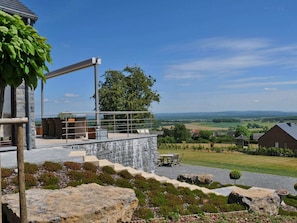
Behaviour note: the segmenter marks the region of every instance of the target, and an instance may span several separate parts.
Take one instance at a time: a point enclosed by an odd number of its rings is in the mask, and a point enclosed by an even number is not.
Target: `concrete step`
[[[90,156],[84,156],[83,162],[84,161],[85,162],[89,162],[95,164],[93,165],[99,166],[99,161],[97,157],[92,155]]]

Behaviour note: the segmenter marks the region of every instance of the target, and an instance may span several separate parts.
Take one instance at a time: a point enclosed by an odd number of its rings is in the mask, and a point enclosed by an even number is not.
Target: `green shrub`
[[[25,162],[24,165],[24,170],[25,174],[33,174],[37,173],[37,172],[39,168],[37,164],[29,163]]]
[[[69,178],[73,181],[77,181],[82,182],[84,175],[82,172],[74,170],[72,170],[67,173],[67,174]]]
[[[123,170],[119,172],[118,171],[118,175],[125,179],[133,179],[133,177],[128,170]]]
[[[241,172],[237,170],[232,170],[229,174],[230,179],[233,179],[234,181],[234,185],[236,182],[236,180],[240,179],[241,175]]]
[[[202,214],[203,212],[199,206],[190,204],[187,208],[187,209],[189,212],[189,214]]]
[[[57,185],[46,185],[42,188],[45,189],[53,190],[59,189],[61,188]]]
[[[134,189],[136,197],[137,197],[138,201],[138,205],[141,206],[145,206],[146,204],[146,196],[142,191],[138,189]]]
[[[162,206],[167,205],[166,195],[165,197],[164,193],[157,191],[151,191],[149,194],[149,202],[152,206],[156,206],[158,207]]]
[[[284,210],[281,208],[279,208],[279,215],[288,216],[297,216],[297,212],[293,211],[288,211]]]
[[[174,208],[177,206],[182,205],[183,203],[182,199],[178,196],[170,193],[168,193],[165,195],[167,202],[167,206]]]
[[[5,179],[1,179],[1,189],[5,189],[8,185],[7,181]]]
[[[33,174],[25,174],[25,185],[26,189],[28,189],[32,187],[37,185],[37,181]],[[15,176],[12,181],[15,185],[19,185],[18,176]]]
[[[83,183],[94,183],[101,184],[101,182],[97,176],[96,173],[92,172],[94,171],[89,170],[85,170],[83,173],[84,178],[83,179]]]
[[[162,190],[167,192],[170,193],[177,195],[179,195],[179,191],[173,184],[169,183],[165,183],[163,184],[163,188]]]
[[[1,168],[1,177],[3,178],[11,176],[13,172],[13,169],[7,168]]]
[[[35,177],[31,174],[25,174],[25,182],[26,188],[30,188],[37,185],[37,181]]]
[[[84,164],[83,162],[83,167],[86,171],[87,170],[91,171],[95,173],[97,172],[97,166],[94,164],[90,162],[86,162]]]
[[[84,183],[81,181],[71,181],[69,182],[68,182],[67,186],[75,187],[80,185]]]
[[[40,175],[39,180],[39,181],[43,182],[43,183],[45,186],[50,185],[57,185],[59,182],[59,178],[57,177],[52,173],[47,172],[49,173],[44,173]]]
[[[115,182],[114,178],[109,174],[105,172],[103,172],[99,174],[98,178],[102,183],[106,185],[106,184],[109,185],[113,185]]]
[[[112,167],[108,166],[104,166],[103,168],[102,166],[102,170],[104,173],[111,174],[116,174],[116,172]]]
[[[165,205],[161,206],[160,205],[159,211],[158,211],[160,215],[166,218],[170,218],[168,217],[171,216],[174,211],[172,208]]]
[[[149,185],[147,181],[145,180],[136,179],[135,178],[134,185],[136,188],[141,190],[142,191],[147,191],[149,189]]]
[[[242,211],[247,209],[243,206],[243,205],[235,203],[231,203],[233,204],[229,204],[230,208],[230,211],[234,212],[235,211]]]
[[[288,195],[285,197],[284,198],[285,205],[286,204],[290,206],[294,206],[293,207],[297,208],[297,195],[295,196],[290,194]]]
[[[212,213],[218,213],[219,211],[217,207],[215,205],[211,203],[208,203],[204,204],[201,208],[201,209],[203,212]]]
[[[55,162],[47,161],[45,163],[44,161],[43,167],[45,170],[53,172],[60,170],[62,170],[62,168],[63,168],[61,164]]]
[[[129,181],[129,180],[122,178],[120,178],[116,180],[115,185],[119,187],[128,188],[133,188],[133,186]]]
[[[139,174],[138,174],[134,176],[134,179],[145,180],[146,180],[146,178]]]
[[[182,198],[184,202],[190,205],[197,205],[199,204],[199,200],[198,199],[197,200],[195,196],[191,195],[184,194]]]
[[[152,178],[148,179],[147,181],[149,188],[149,190],[160,190],[161,183],[157,180]]]
[[[75,170],[80,170],[81,168],[81,164],[76,162],[69,161],[65,161],[67,162],[64,162],[64,166],[68,168],[68,169]]]
[[[148,208],[142,207],[140,207],[134,211],[134,215],[139,218],[143,219],[148,220],[155,217],[154,216],[154,215],[152,211]]]

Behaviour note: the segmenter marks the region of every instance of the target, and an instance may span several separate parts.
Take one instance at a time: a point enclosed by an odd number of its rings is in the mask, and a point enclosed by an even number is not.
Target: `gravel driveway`
[[[236,184],[266,188],[273,189],[283,189],[288,190],[292,195],[297,193],[294,189],[294,184],[297,183],[297,178],[265,174],[256,173],[241,171],[242,175],[240,179],[236,181]],[[156,174],[170,178],[176,179],[178,175],[183,174],[214,174],[213,181],[219,182],[223,184],[232,184],[235,182],[229,178],[229,174],[231,170],[225,169],[206,167],[200,166],[196,166],[184,164],[180,164],[172,167],[166,167],[168,166],[160,167],[156,168]]]

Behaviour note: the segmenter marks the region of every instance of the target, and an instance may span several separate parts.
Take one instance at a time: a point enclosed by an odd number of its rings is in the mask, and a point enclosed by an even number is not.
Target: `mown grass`
[[[243,171],[262,173],[293,177],[297,177],[297,158],[279,157],[266,156],[252,155],[242,154],[244,153],[225,151],[220,153],[211,151],[203,150],[197,150],[195,151],[190,147],[186,149],[158,149],[158,153],[178,153],[183,156],[182,163],[186,164],[203,166],[219,168],[228,169],[235,169]],[[218,146],[218,144],[215,145]]]

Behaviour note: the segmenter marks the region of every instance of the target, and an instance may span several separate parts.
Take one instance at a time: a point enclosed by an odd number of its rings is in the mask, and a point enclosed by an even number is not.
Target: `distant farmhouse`
[[[292,150],[296,155],[297,153],[297,125],[293,123],[279,123],[273,127],[266,133],[258,139],[258,143],[259,147],[264,147],[268,148],[272,147],[279,148],[288,148]]]

